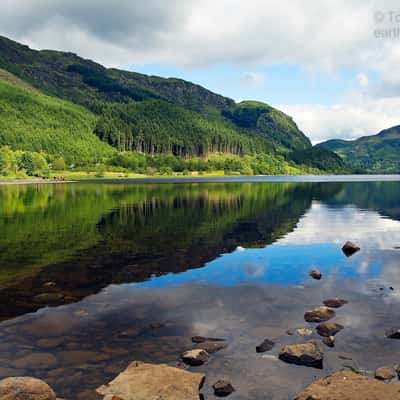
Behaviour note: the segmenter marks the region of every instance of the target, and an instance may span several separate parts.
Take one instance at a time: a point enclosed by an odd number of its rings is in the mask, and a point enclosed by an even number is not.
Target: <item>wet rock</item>
[[[57,360],[55,356],[49,353],[33,353],[26,356],[19,358],[12,362],[12,366],[16,368],[25,369],[49,369],[53,367],[57,364]]]
[[[304,319],[308,322],[323,322],[327,321],[331,319],[335,316],[335,312],[327,307],[319,307],[311,310],[307,310],[304,315]]]
[[[335,345],[335,337],[333,336],[328,336],[330,337],[326,337],[323,339],[323,343],[329,347],[333,348]]]
[[[148,400],[152,399],[175,400],[199,400],[199,391],[205,379],[205,375],[197,373],[190,372],[163,364],[150,364],[134,361],[128,367],[111,382],[98,388],[97,392],[109,399],[116,398],[126,400]]]
[[[290,336],[294,335],[295,332],[294,331],[289,329],[289,330],[286,331],[286,334]]]
[[[301,365],[323,369],[323,351],[321,347],[314,341],[308,341],[308,342],[300,344],[287,345],[282,348],[279,354],[279,359],[283,361],[292,364]]]
[[[393,339],[400,339],[400,328],[392,328],[386,331],[386,337]]]
[[[209,360],[209,355],[205,350],[199,349],[192,349],[194,350],[185,351],[187,352],[183,353],[181,357],[183,362],[188,365],[193,366],[198,366],[203,364]]]
[[[272,341],[268,339],[265,339],[260,345],[256,346],[256,352],[258,353],[262,353],[268,351],[269,351],[274,347],[275,343]]]
[[[343,253],[348,257],[352,256],[354,254],[360,250],[360,248],[350,241],[348,241],[343,245],[342,249]]]
[[[221,342],[225,341],[225,339],[219,338],[215,338],[199,336],[193,336],[192,338],[192,342],[195,343],[210,342]]]
[[[45,349],[49,349],[57,347],[66,341],[61,337],[59,338],[47,338],[39,340],[36,343],[38,347]]]
[[[215,383],[212,386],[214,390],[214,395],[218,397],[225,397],[233,393],[235,390],[231,383],[227,381],[221,380],[220,380]]]
[[[315,269],[314,269],[310,271],[309,274],[313,279],[320,280],[322,278],[322,274],[319,270]]]
[[[331,298],[333,299],[328,299],[324,301],[323,302],[324,305],[331,308],[339,308],[348,303],[348,301],[343,299],[335,298]]]
[[[296,334],[297,333],[302,336],[311,336],[313,332],[311,329],[307,328],[300,328],[296,330]]]
[[[204,342],[197,344],[195,347],[195,349],[201,349],[206,351],[207,353],[212,354],[217,352],[227,347],[227,345],[223,343],[213,342]]]
[[[56,396],[54,392],[47,383],[41,380],[29,377],[14,377],[12,378],[7,378],[0,381],[0,398],[6,400],[56,400]]]
[[[376,368],[374,375],[376,379],[385,381],[393,379],[396,375],[394,370],[390,368],[385,367],[381,367],[377,369]]]
[[[400,400],[400,395],[399,386],[395,384],[386,384],[375,379],[348,371],[339,371],[332,375],[318,380],[310,385],[303,391],[295,397],[295,400],[381,400]]]
[[[336,335],[339,332],[343,329],[344,329],[344,326],[334,322],[326,322],[319,324],[316,328],[316,330],[320,336],[322,336],[327,337]]]

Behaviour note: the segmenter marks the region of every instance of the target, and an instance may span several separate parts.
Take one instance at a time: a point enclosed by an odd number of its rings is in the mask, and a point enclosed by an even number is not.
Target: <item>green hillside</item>
[[[400,126],[395,126],[382,131],[376,135],[362,137],[354,141],[336,140],[330,140],[318,145],[318,147],[332,151],[339,155],[347,164],[359,171],[375,173],[400,173]]]

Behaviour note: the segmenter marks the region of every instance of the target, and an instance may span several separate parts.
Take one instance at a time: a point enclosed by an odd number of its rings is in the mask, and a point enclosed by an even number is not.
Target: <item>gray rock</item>
[[[275,343],[272,341],[268,339],[265,339],[260,345],[256,346],[256,352],[258,353],[262,353],[268,351],[269,351],[274,347]]]

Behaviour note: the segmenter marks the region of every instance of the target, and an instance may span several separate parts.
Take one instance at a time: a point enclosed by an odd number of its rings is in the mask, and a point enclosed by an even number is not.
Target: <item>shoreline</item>
[[[53,184],[74,183],[78,181],[74,180],[65,180],[45,179],[38,178],[34,179],[16,179],[4,180],[0,180],[0,186],[17,185],[22,185],[41,184]]]

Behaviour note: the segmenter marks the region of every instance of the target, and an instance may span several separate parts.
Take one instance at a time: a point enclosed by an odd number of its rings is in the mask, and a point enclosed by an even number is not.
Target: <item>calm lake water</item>
[[[400,341],[384,338],[385,330],[400,323],[400,182],[385,177],[386,181],[370,181],[374,177],[358,182],[311,182],[258,182],[230,182],[165,184],[89,183],[0,187],[0,377],[27,375],[45,379],[63,399],[96,400],[95,388],[112,379],[133,360],[176,365],[182,352],[193,347],[191,337],[195,335],[225,337],[229,347],[211,356],[207,364],[191,370],[206,372],[207,378],[203,391],[206,399],[213,398],[210,386],[220,378],[229,378],[237,390],[230,398],[286,400],[317,378],[346,366],[371,371],[380,366],[393,366],[399,363]],[[314,326],[304,321],[304,310],[322,305],[323,299],[341,297],[350,302],[338,310],[335,320],[346,327],[336,337],[336,348],[325,347],[324,370],[286,364],[276,358],[282,344],[302,342],[311,338],[321,340],[317,334],[305,338],[297,334],[289,336],[285,331]],[[340,248],[347,239],[361,245],[361,251],[347,259]],[[276,342],[274,350],[258,355],[254,350],[266,337]],[[307,274],[314,267],[323,272],[322,281],[312,280]]]

